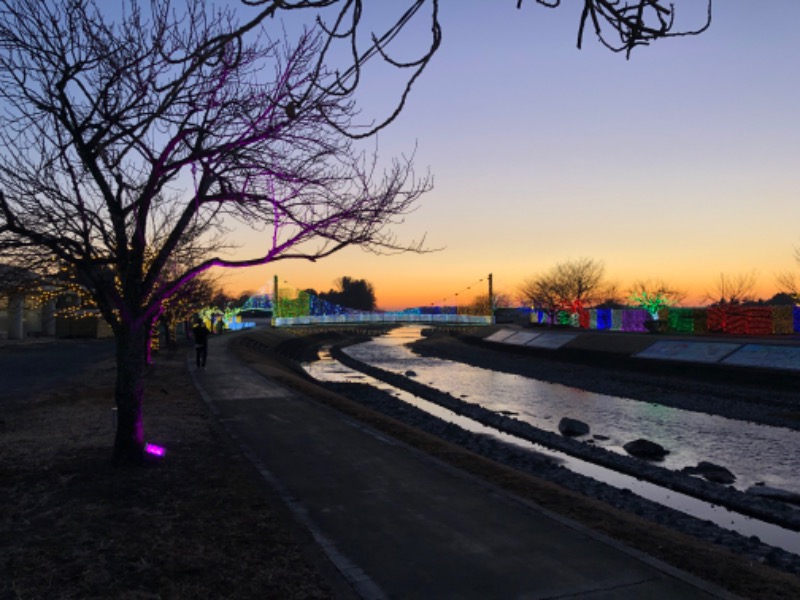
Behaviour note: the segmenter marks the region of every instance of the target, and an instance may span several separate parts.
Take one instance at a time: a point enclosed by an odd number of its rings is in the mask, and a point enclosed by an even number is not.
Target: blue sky
[[[315,264],[285,262],[234,273],[227,281],[231,290],[256,289],[271,281],[273,273],[296,287],[326,290],[343,274],[373,282],[381,307],[437,304],[492,272],[496,287],[512,295],[522,280],[566,259],[587,256],[603,261],[608,276],[624,290],[636,279],[659,277],[688,292],[690,300],[699,300],[720,275],[757,271],[762,294],[775,293],[775,273],[794,268],[793,250],[800,242],[800,115],[800,42],[796,32],[800,3],[793,0],[731,0],[715,3],[711,29],[699,36],[661,41],[635,51],[629,60],[599,46],[590,32],[581,51],[575,48],[578,14],[572,4],[549,10],[528,0],[519,11],[514,1],[443,0],[442,5],[443,46],[416,86],[401,117],[378,138],[382,157],[414,151],[418,171],[430,170],[436,185],[397,233],[409,241],[426,233],[429,246],[445,248],[433,254],[378,257],[353,249]],[[359,95],[366,116],[393,100],[398,80],[381,71],[370,73]],[[675,8],[688,24],[701,23],[702,15],[688,12],[704,2],[678,0]],[[400,39],[404,49],[424,44],[424,26]],[[384,17],[388,3],[373,3]]]

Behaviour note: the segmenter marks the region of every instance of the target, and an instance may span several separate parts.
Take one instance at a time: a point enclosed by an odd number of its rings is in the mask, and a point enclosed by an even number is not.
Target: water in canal
[[[644,431],[661,433],[653,437],[669,448],[675,440],[693,439],[687,424],[701,421],[695,432],[707,432],[717,438],[714,419],[681,410],[647,405],[627,399],[595,394],[572,388],[490,371],[450,361],[416,356],[403,345],[420,338],[421,328],[408,325],[367,343],[349,347],[346,351],[358,360],[401,374],[413,369],[419,381],[496,410],[517,412],[521,418],[541,428],[556,431],[559,416],[574,416],[591,423],[593,430],[616,432],[617,437],[606,442],[609,450],[624,452],[620,446],[631,436],[619,422],[620,414],[633,410],[633,416],[625,415],[625,422],[636,424],[645,423]],[[742,515],[721,507],[511,436],[497,431],[405,392],[389,386],[333,361],[327,353],[323,353],[320,361],[304,365],[307,371],[318,380],[368,383],[391,393],[400,401],[406,402],[472,432],[490,436],[547,455],[570,470],[622,489],[627,489],[642,497],[737,532],[747,537],[756,535],[766,543],[800,555],[800,537],[796,532]],[[768,454],[781,456],[776,470],[764,467],[757,458],[749,457],[743,464],[755,463],[749,472],[741,469],[742,459],[727,452],[747,452],[751,424],[721,419],[725,433],[736,429],[737,425],[746,429],[737,433],[736,440],[712,439],[682,451],[683,460],[670,459],[667,463],[672,469],[696,463],[696,457],[707,448],[713,449],[711,461],[736,466],[739,482],[756,480],[787,489],[797,489],[798,478],[786,464],[793,459],[773,450]],[[791,443],[793,432],[772,427],[753,426],[758,432],[759,443]],[[497,400],[498,390],[503,392],[502,401]],[[675,437],[669,437],[669,432],[677,429]],[[550,414],[538,414],[542,408]],[[572,412],[566,415],[565,406]]]
[[[421,328],[408,326],[396,329],[382,337],[345,349],[354,358],[395,373],[415,372],[417,381],[492,410],[516,413],[514,417],[541,429],[557,432],[558,421],[563,417],[577,418],[589,424],[592,433],[607,436],[608,440],[595,440],[596,444],[614,452],[625,453],[621,445],[638,438],[646,438],[662,445],[671,452],[661,464],[664,468],[677,470],[706,461],[725,466],[737,476],[735,487],[745,489],[758,482],[771,486],[800,493],[800,445],[796,431],[678,409],[624,398],[605,395],[510,374],[501,373],[446,360],[417,356],[404,345],[420,337]]]

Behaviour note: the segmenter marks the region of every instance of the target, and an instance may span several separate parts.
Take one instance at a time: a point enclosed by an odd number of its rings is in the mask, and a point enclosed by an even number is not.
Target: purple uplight
[[[164,457],[166,453],[165,448],[154,444],[146,443],[144,449],[145,453],[158,457]]]

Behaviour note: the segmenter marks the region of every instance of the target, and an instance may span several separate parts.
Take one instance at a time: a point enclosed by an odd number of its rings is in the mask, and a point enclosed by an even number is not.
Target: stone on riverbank
[[[642,438],[624,444],[623,447],[630,455],[648,460],[662,460],[670,451],[659,444]]]
[[[587,435],[590,431],[589,425],[579,420],[567,417],[563,417],[560,421],[558,425],[559,432],[566,437],[573,437]]]
[[[731,484],[736,480],[736,476],[729,470],[725,467],[706,461],[700,461],[696,467],[686,467],[681,470],[691,475],[699,475],[709,481],[726,485]]]
[[[757,496],[781,501],[789,504],[800,505],[800,494],[786,490],[781,489],[768,486],[754,486],[747,489],[745,493]]]

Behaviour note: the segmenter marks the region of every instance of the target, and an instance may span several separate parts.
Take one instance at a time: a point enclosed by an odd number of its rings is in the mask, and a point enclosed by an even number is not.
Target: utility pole
[[[272,322],[273,328],[276,324],[276,320],[278,317],[279,295],[278,280],[278,276],[274,274],[273,283],[273,289],[272,312]]]
[[[489,308],[490,312],[491,324],[495,324],[495,316],[494,318],[495,310],[494,302],[493,285],[493,277],[491,273],[488,276],[488,286]]]

